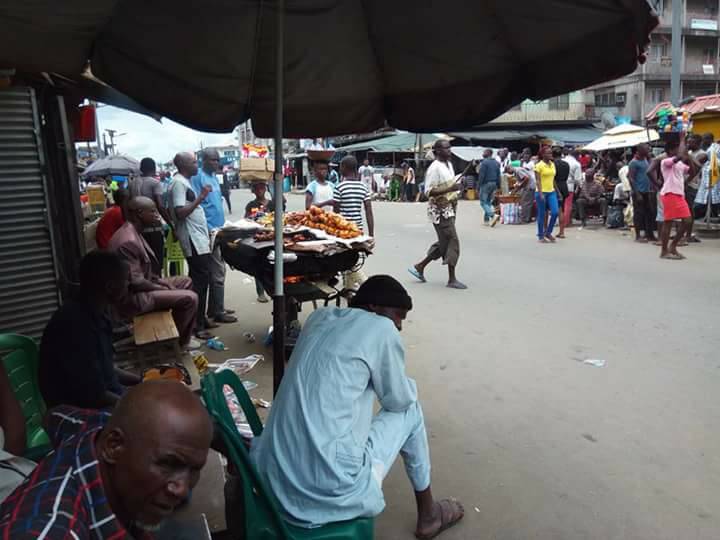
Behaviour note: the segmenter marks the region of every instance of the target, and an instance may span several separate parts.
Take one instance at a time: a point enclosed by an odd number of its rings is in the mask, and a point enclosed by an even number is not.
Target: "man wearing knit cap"
[[[262,435],[253,441],[251,455],[263,479],[269,483],[288,520],[299,526],[313,527],[335,522],[378,515],[385,507],[382,482],[400,453],[403,457],[406,471],[414,490],[418,514],[415,535],[422,539],[433,538],[462,519],[465,511],[460,503],[451,499],[435,501],[430,488],[430,455],[422,410],[418,401],[416,383],[405,374],[404,348],[400,336],[403,321],[412,307],[412,300],[401,284],[391,276],[371,277],[360,287],[349,308],[324,308],[311,313],[300,335]],[[372,414],[376,398],[381,407],[377,414]]]

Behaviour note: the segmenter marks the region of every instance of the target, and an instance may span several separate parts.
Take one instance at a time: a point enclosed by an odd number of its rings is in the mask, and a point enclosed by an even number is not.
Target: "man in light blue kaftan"
[[[310,527],[379,514],[386,507],[381,484],[398,455],[402,455],[407,473],[418,499],[418,531],[421,537],[429,537],[462,519],[462,506],[455,501],[434,502],[430,492],[430,458],[426,431],[415,382],[405,374],[404,350],[399,331],[412,303],[403,286],[388,276],[374,276],[360,288],[350,308],[327,308],[315,311],[308,319],[299,338],[262,435],[253,442],[251,455],[262,477],[269,484],[288,520],[297,525]],[[379,400],[381,410],[373,415],[374,400]]]

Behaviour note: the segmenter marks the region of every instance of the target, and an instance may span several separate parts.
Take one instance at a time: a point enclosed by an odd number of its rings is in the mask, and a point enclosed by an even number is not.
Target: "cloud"
[[[118,134],[126,134],[115,138],[116,147],[118,152],[139,159],[150,156],[160,164],[171,160],[178,151],[197,151],[202,146],[209,146],[231,144],[236,144],[236,140],[232,134],[205,133],[191,129],[165,118],[158,122],[146,116],[110,106],[101,106],[98,110],[98,121],[100,130],[111,129],[116,130]]]

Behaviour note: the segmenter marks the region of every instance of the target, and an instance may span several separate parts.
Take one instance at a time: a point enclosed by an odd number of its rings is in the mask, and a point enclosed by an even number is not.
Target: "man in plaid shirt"
[[[205,463],[212,435],[212,424],[200,400],[181,383],[166,381],[151,381],[134,387],[121,399],[113,414],[64,406],[53,409],[48,416],[48,432],[56,449],[40,462],[29,478],[8,497],[0,508],[0,540],[44,539],[55,540],[103,539],[108,540],[146,540],[187,496],[199,479],[199,473]]]

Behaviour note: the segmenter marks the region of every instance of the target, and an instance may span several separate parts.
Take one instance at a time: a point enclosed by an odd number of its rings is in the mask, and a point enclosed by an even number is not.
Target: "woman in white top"
[[[305,205],[306,210],[313,206],[317,206],[326,211],[333,211],[333,202],[334,184],[327,180],[329,172],[329,165],[327,161],[315,160],[313,163],[313,170],[315,179],[307,186]]]
[[[416,182],[415,173],[414,169],[405,161],[402,165],[404,172],[404,199],[408,202],[413,202],[415,198],[415,186]]]

